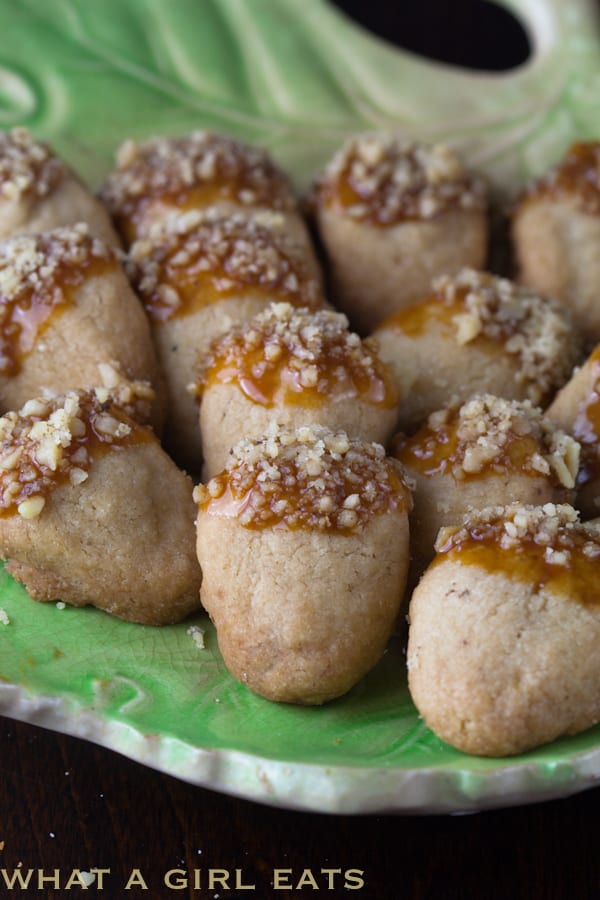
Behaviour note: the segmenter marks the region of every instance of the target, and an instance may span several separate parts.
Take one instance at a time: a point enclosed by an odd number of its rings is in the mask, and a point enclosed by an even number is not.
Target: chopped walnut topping
[[[591,560],[596,567],[600,558],[600,525],[589,522],[581,524],[578,512],[570,505],[548,503],[541,507],[531,506],[516,503],[505,507],[491,507],[478,512],[472,512],[465,516],[462,526],[441,528],[436,543],[436,551],[440,555],[468,553],[475,548],[482,562],[495,568],[508,565],[499,557],[490,557],[488,552],[492,547],[495,552],[506,551],[511,562],[507,564],[516,568],[519,561],[533,565],[534,560],[542,561],[546,565],[571,571],[574,578],[577,574],[576,566]],[[595,568],[593,582],[597,583]]]
[[[503,278],[470,269],[464,269],[454,276],[441,276],[434,281],[435,301],[459,310],[453,318],[459,344],[468,343],[481,335],[493,341],[503,343],[505,351],[519,359],[518,383],[526,385],[529,399],[536,403],[541,402],[553,387],[565,381],[571,372],[579,349],[567,310],[556,300],[540,296],[530,289]]]
[[[53,155],[48,145],[37,141],[24,127],[17,127],[8,132],[0,132],[0,193],[10,200],[16,200],[27,194],[31,194],[40,197],[46,196],[66,174],[66,168],[63,162]]]
[[[287,210],[294,208],[295,202],[288,179],[274,164],[264,149],[245,144],[226,136],[199,130],[187,136],[175,138],[154,138],[140,144],[128,139],[117,152],[117,168],[107,179],[101,193],[102,198],[115,217],[134,217],[140,206],[149,200],[171,200],[182,209],[195,189],[207,186],[216,188],[216,198],[231,200],[246,206],[265,206],[275,209]]]
[[[458,156],[447,146],[406,142],[388,134],[366,133],[350,138],[334,157],[314,187],[313,203],[323,201],[326,205],[339,203],[353,219],[369,221],[380,226],[390,226],[407,219],[431,219],[451,209],[483,209],[486,203],[486,193],[482,180],[468,174]]]
[[[459,480],[514,471],[535,476],[547,476],[558,485],[568,489],[574,488],[579,466],[580,445],[573,438],[546,422],[541,411],[528,401],[510,401],[484,393],[473,398],[458,408],[444,410],[431,414],[426,425],[410,438],[398,438],[393,452],[408,470],[416,470],[427,476],[447,473]]]
[[[345,432],[334,432],[322,427],[303,427],[295,431],[279,429],[274,425],[263,438],[255,441],[244,439],[233,448],[226,469],[206,485],[198,485],[193,494],[200,508],[211,514],[235,517],[240,524],[249,528],[258,528],[282,526],[348,534],[364,528],[373,516],[410,507],[410,496],[399,465],[386,457],[383,446],[351,439]]]
[[[90,236],[87,225],[81,223],[71,227],[58,228],[38,234],[15,237],[0,243],[0,374],[9,375],[18,372],[21,359],[32,349],[36,338],[55,308],[70,302],[70,291],[82,283],[95,266],[116,266],[116,258],[113,252],[99,240]]]
[[[156,394],[151,384],[146,381],[136,380],[132,381],[121,374],[117,361],[97,364],[102,386],[96,387],[95,392],[96,396],[101,403],[112,401],[129,416],[136,421],[143,423],[150,421],[152,409]]]
[[[304,260],[301,249],[280,230],[281,220],[273,216],[266,218],[260,215],[250,218],[242,214],[222,215],[217,209],[197,210],[167,217],[163,225],[153,228],[147,238],[136,241],[130,249],[128,269],[132,282],[141,296],[151,318],[159,321],[192,311],[199,306],[244,291],[257,291],[268,297],[284,299],[297,305],[316,307],[323,303],[320,286]]]
[[[198,395],[212,383],[235,383],[252,401],[268,406],[281,402],[304,403],[349,397],[359,397],[369,403],[393,407],[398,400],[391,376],[376,354],[374,343],[350,332],[346,315],[326,310],[312,312],[307,309],[296,309],[287,303],[274,303],[264,311],[214,341],[210,353],[205,357],[197,384],[192,390]]]
[[[576,142],[568,151],[562,160],[547,173],[527,187],[521,198],[524,203],[536,199],[549,199],[569,203],[583,212],[593,215],[600,215],[600,141]]]
[[[86,482],[95,455],[112,447],[151,439],[150,432],[136,425],[110,398],[102,399],[102,389],[99,394],[95,391],[71,391],[61,396],[28,401],[19,412],[10,412],[0,418],[0,514],[7,515],[17,512],[25,519],[33,519],[40,515],[45,505],[48,493],[55,487],[68,482],[75,486]]]

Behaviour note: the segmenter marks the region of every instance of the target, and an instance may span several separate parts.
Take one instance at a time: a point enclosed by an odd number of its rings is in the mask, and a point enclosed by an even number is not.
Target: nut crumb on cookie
[[[521,202],[526,203],[536,200],[544,199],[571,204],[581,211],[593,215],[600,215],[600,141],[582,141],[572,145],[561,161],[545,174],[528,185],[521,197]]]
[[[202,130],[198,130],[184,137],[172,138],[155,138],[139,143],[128,139],[117,152],[117,167],[108,177],[101,191],[102,198],[116,219],[135,220],[147,202],[157,200],[171,202],[181,208],[193,206],[195,197],[199,194],[204,206],[222,199],[233,201],[247,207],[263,205],[274,209],[289,210],[296,204],[288,179],[274,164],[265,150],[241,142],[229,137]]]
[[[363,528],[373,516],[398,508],[408,509],[410,505],[409,493],[399,465],[387,457],[381,445],[354,440],[344,432],[333,432],[323,427],[307,426],[294,431],[280,430],[273,426],[265,437],[256,441],[242,440],[232,450],[225,470],[205,484],[195,487],[194,498],[200,509],[212,514],[234,517],[247,528],[283,527],[311,529],[349,534]]]
[[[296,309],[288,303],[274,303],[263,312],[229,332],[213,343],[211,351],[204,360],[193,392],[199,395],[213,383],[235,383],[253,401],[270,407],[282,397],[285,402],[304,404],[318,403],[341,397],[356,397],[375,405],[394,407],[399,399],[387,367],[377,358],[375,341],[363,340],[350,330],[346,315],[327,310],[312,311],[306,308]]]
[[[24,127],[16,127],[7,132],[0,132],[0,194],[10,200],[17,199],[27,194],[43,197],[49,194],[67,172],[63,162],[54,155],[46,143],[38,141]]]
[[[306,306],[316,307],[322,303],[320,285],[307,265],[298,246],[280,230],[281,220],[277,213],[257,214],[251,218],[237,213],[226,216],[214,209],[192,211],[166,217],[163,223],[150,229],[148,236],[137,241],[131,247],[128,266],[132,280],[142,298],[151,320],[161,321],[191,312],[199,306],[228,297],[250,292]]]
[[[108,451],[112,447],[154,439],[150,431],[137,425],[109,398],[104,399],[104,388],[97,391],[71,391],[59,397],[39,398],[28,401],[19,412],[10,412],[0,418],[0,515],[18,514],[25,519],[35,519],[41,514],[49,494],[58,484],[80,485],[87,480],[95,454]]]
[[[431,321],[441,321],[451,331],[457,344],[463,346],[482,338],[501,346],[518,363],[517,382],[526,387],[528,398],[539,404],[557,384],[564,383],[575,364],[579,350],[579,340],[573,329],[571,318],[564,306],[552,298],[542,297],[531,289],[490,273],[465,268],[453,276],[440,276],[433,281],[434,293],[423,301],[401,311],[382,324],[382,328],[398,328],[409,336],[421,334]]]
[[[406,466],[427,475],[450,473],[458,480],[463,481],[483,475],[511,472],[550,477],[560,486],[570,489],[575,486],[579,465],[579,443],[566,433],[555,428],[544,420],[543,413],[528,401],[511,401],[488,394],[476,396],[458,408],[448,408],[430,415],[426,425],[411,437],[400,436],[395,440],[393,454]]]
[[[450,209],[480,209],[485,206],[486,193],[482,180],[468,174],[462,162],[453,150],[442,144],[431,145],[400,140],[390,135],[375,133],[365,133],[349,139],[333,158],[315,185],[313,203],[321,200],[326,205],[340,205],[349,216],[358,221],[367,221],[380,226],[390,226],[409,219],[431,219]]]
[[[116,255],[104,243],[91,236],[87,225],[80,223],[70,227],[63,227],[33,235],[25,235],[11,238],[0,243],[0,374],[12,375],[19,371],[21,361],[31,350],[37,337],[55,309],[70,302],[71,292],[89,276],[117,265]]]
[[[467,565],[478,565],[490,572],[502,572],[516,579],[531,582],[549,590],[555,588],[581,604],[598,604],[600,600],[597,588],[597,569],[600,558],[600,525],[590,522],[582,523],[576,510],[571,505],[547,503],[542,506],[514,504],[504,507],[493,507],[467,514],[461,526],[441,528],[436,543],[437,554],[434,565],[448,559]]]

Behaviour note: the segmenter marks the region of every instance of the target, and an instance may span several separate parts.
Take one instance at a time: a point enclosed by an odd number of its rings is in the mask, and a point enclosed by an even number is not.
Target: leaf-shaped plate
[[[177,0],[177,4],[161,0],[0,0],[0,127],[24,124],[52,144],[95,186],[110,166],[115,147],[126,137],[181,133],[207,126],[267,145],[302,187],[347,134],[363,128],[391,128],[410,136],[451,141],[487,174],[501,195],[511,195],[530,176],[550,166],[572,140],[600,134],[600,49],[593,0],[504,0],[527,23],[535,50],[530,61],[513,73],[483,74],[425,62],[367,34],[324,0]],[[0,579],[0,713],[90,739],[191,782],[272,804],[327,812],[462,811],[562,796],[594,784],[600,774],[600,727],[514,759],[496,760],[471,758],[444,745],[422,724],[408,696],[402,642],[394,640],[377,668],[345,697],[316,710],[275,705],[255,696],[229,677],[219,653],[214,632],[206,618],[160,629],[126,624],[95,610],[36,604],[2,569]],[[198,647],[191,625],[205,629],[205,649]]]

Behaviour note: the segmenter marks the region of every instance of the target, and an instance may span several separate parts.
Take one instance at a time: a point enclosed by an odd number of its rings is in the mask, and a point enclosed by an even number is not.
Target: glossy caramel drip
[[[42,505],[56,487],[69,483],[76,485],[84,483],[94,460],[109,452],[118,452],[129,446],[157,441],[151,430],[138,424],[111,401],[100,402],[93,391],[67,394],[66,407],[71,397],[78,397],[71,416],[64,416],[63,398],[30,401],[19,414],[11,412],[0,420],[3,438],[0,444],[0,515],[5,516],[20,513],[26,518],[34,518],[22,512],[22,504],[32,500]]]
[[[397,437],[391,453],[407,468],[425,477],[433,477],[443,475],[451,475],[463,481],[471,481],[495,475],[510,473],[524,474],[533,477],[541,477],[540,469],[534,466],[534,457],[544,452],[538,441],[531,435],[525,435],[512,431],[506,433],[504,443],[496,448],[496,451],[473,471],[469,471],[465,464],[465,457],[468,451],[476,449],[474,441],[463,442],[459,440],[456,429],[456,417],[451,421],[437,426],[427,425],[411,437]]]
[[[227,261],[222,265],[208,271],[203,268],[203,257],[200,255],[185,268],[173,266],[168,260],[163,263],[160,274],[161,283],[153,290],[147,294],[141,291],[147,315],[155,322],[164,322],[173,318],[191,315],[203,308],[226,299],[240,297],[257,298],[266,302],[285,301],[298,306],[305,305],[316,308],[321,304],[320,293],[315,282],[307,284],[308,276],[302,262],[286,256],[286,270],[295,274],[293,288],[289,288],[287,274],[269,279],[259,279],[252,273],[243,274],[234,271]],[[168,287],[175,293],[170,294]]]
[[[375,334],[381,330],[397,330],[411,337],[423,335],[431,328],[432,323],[438,324],[446,334],[450,335],[456,332],[456,317],[464,313],[464,300],[465,290],[450,303],[441,294],[434,294],[395,312],[378,325]]]
[[[581,211],[594,215],[600,214],[600,142],[578,142],[573,145],[560,163],[526,189],[522,197],[523,203],[539,199],[547,199],[557,202],[574,202]]]
[[[374,516],[407,509],[409,505],[406,486],[392,465],[388,465],[385,478],[380,478],[373,486],[367,502],[363,493],[371,474],[367,459],[362,467],[354,465],[351,469],[340,465],[333,475],[330,469],[324,484],[305,475],[294,461],[278,466],[279,476],[276,482],[265,482],[242,467],[231,469],[214,478],[210,485],[213,496],[207,493],[198,505],[210,515],[236,519],[247,528],[256,530],[281,527],[289,529],[309,529],[327,533],[348,534],[366,526]]]
[[[270,343],[268,339],[257,348],[247,348],[242,335],[231,335],[222,341],[208,359],[204,377],[199,386],[199,392],[218,384],[236,384],[249,400],[267,407],[289,404],[313,408],[344,399],[359,399],[372,405],[392,410],[398,403],[398,393],[387,367],[375,357],[368,368],[361,364],[361,357],[355,358],[340,343],[329,345],[318,357],[303,364],[292,348],[277,344],[273,357],[269,356]]]
[[[265,207],[276,210],[292,209],[295,204],[289,181],[262,149],[236,141],[226,136],[202,131],[180,138],[151,140],[139,145],[131,141],[125,142],[118,153],[118,167],[109,177],[101,193],[123,235],[130,242],[146,231],[147,219],[153,220],[158,212],[174,209],[181,211],[206,207],[218,203],[227,202],[246,207]]]
[[[562,541],[553,545],[541,543],[532,535],[521,539],[517,548],[503,548],[500,543],[503,534],[501,525],[493,528],[472,529],[466,537],[452,538],[440,547],[432,565],[438,565],[447,560],[465,566],[475,566],[492,575],[502,575],[527,585],[532,594],[547,591],[558,594],[580,604],[594,606],[600,605],[600,583],[598,579],[598,568],[600,564],[600,547],[598,536],[593,542],[583,529],[571,531]],[[560,555],[560,562],[549,562],[554,552]]]
[[[92,254],[90,241],[89,252],[85,252],[76,261],[60,258],[53,260],[47,267],[42,264],[38,269],[36,277],[19,279],[16,287],[6,294],[0,287],[0,375],[14,376],[20,371],[24,360],[32,351],[36,343],[53,320],[68,306],[74,303],[76,292],[85,280],[103,275],[117,267],[116,258],[108,251],[103,255]],[[10,260],[1,259],[0,264],[0,278],[11,268]]]
[[[282,301],[315,309],[324,305],[320,286],[297,247],[280,231],[239,215],[221,217],[197,212],[172,220],[168,229],[149,239],[136,242],[131,249],[130,260],[131,277],[143,301],[149,317],[156,322],[189,315],[210,304],[241,295],[261,299],[265,302]]]
[[[174,210],[184,213],[193,210],[199,210],[215,206],[220,203],[228,202],[233,204],[240,203],[239,196],[244,190],[244,182],[238,178],[198,184],[187,188],[181,188],[145,196],[138,198],[135,204],[128,204],[129,212],[116,214],[114,220],[117,228],[127,245],[133,243],[138,237],[146,232],[148,223],[155,221]],[[263,197],[263,205],[272,208],[277,208],[277,193],[273,192]]]

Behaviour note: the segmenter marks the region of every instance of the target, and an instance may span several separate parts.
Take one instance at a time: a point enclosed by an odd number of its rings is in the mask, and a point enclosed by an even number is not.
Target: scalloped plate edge
[[[139,763],[200,787],[276,807],[311,812],[348,815],[361,814],[459,814],[537,802],[569,796],[600,783],[600,747],[557,764],[524,763],[503,765],[486,772],[475,772],[466,768],[441,769],[429,768],[399,770],[382,767],[334,767],[274,760],[234,750],[195,747],[175,738],[145,734],[123,722],[110,722],[94,711],[85,709],[58,696],[36,695],[17,685],[0,683],[0,714],[103,746]]]

